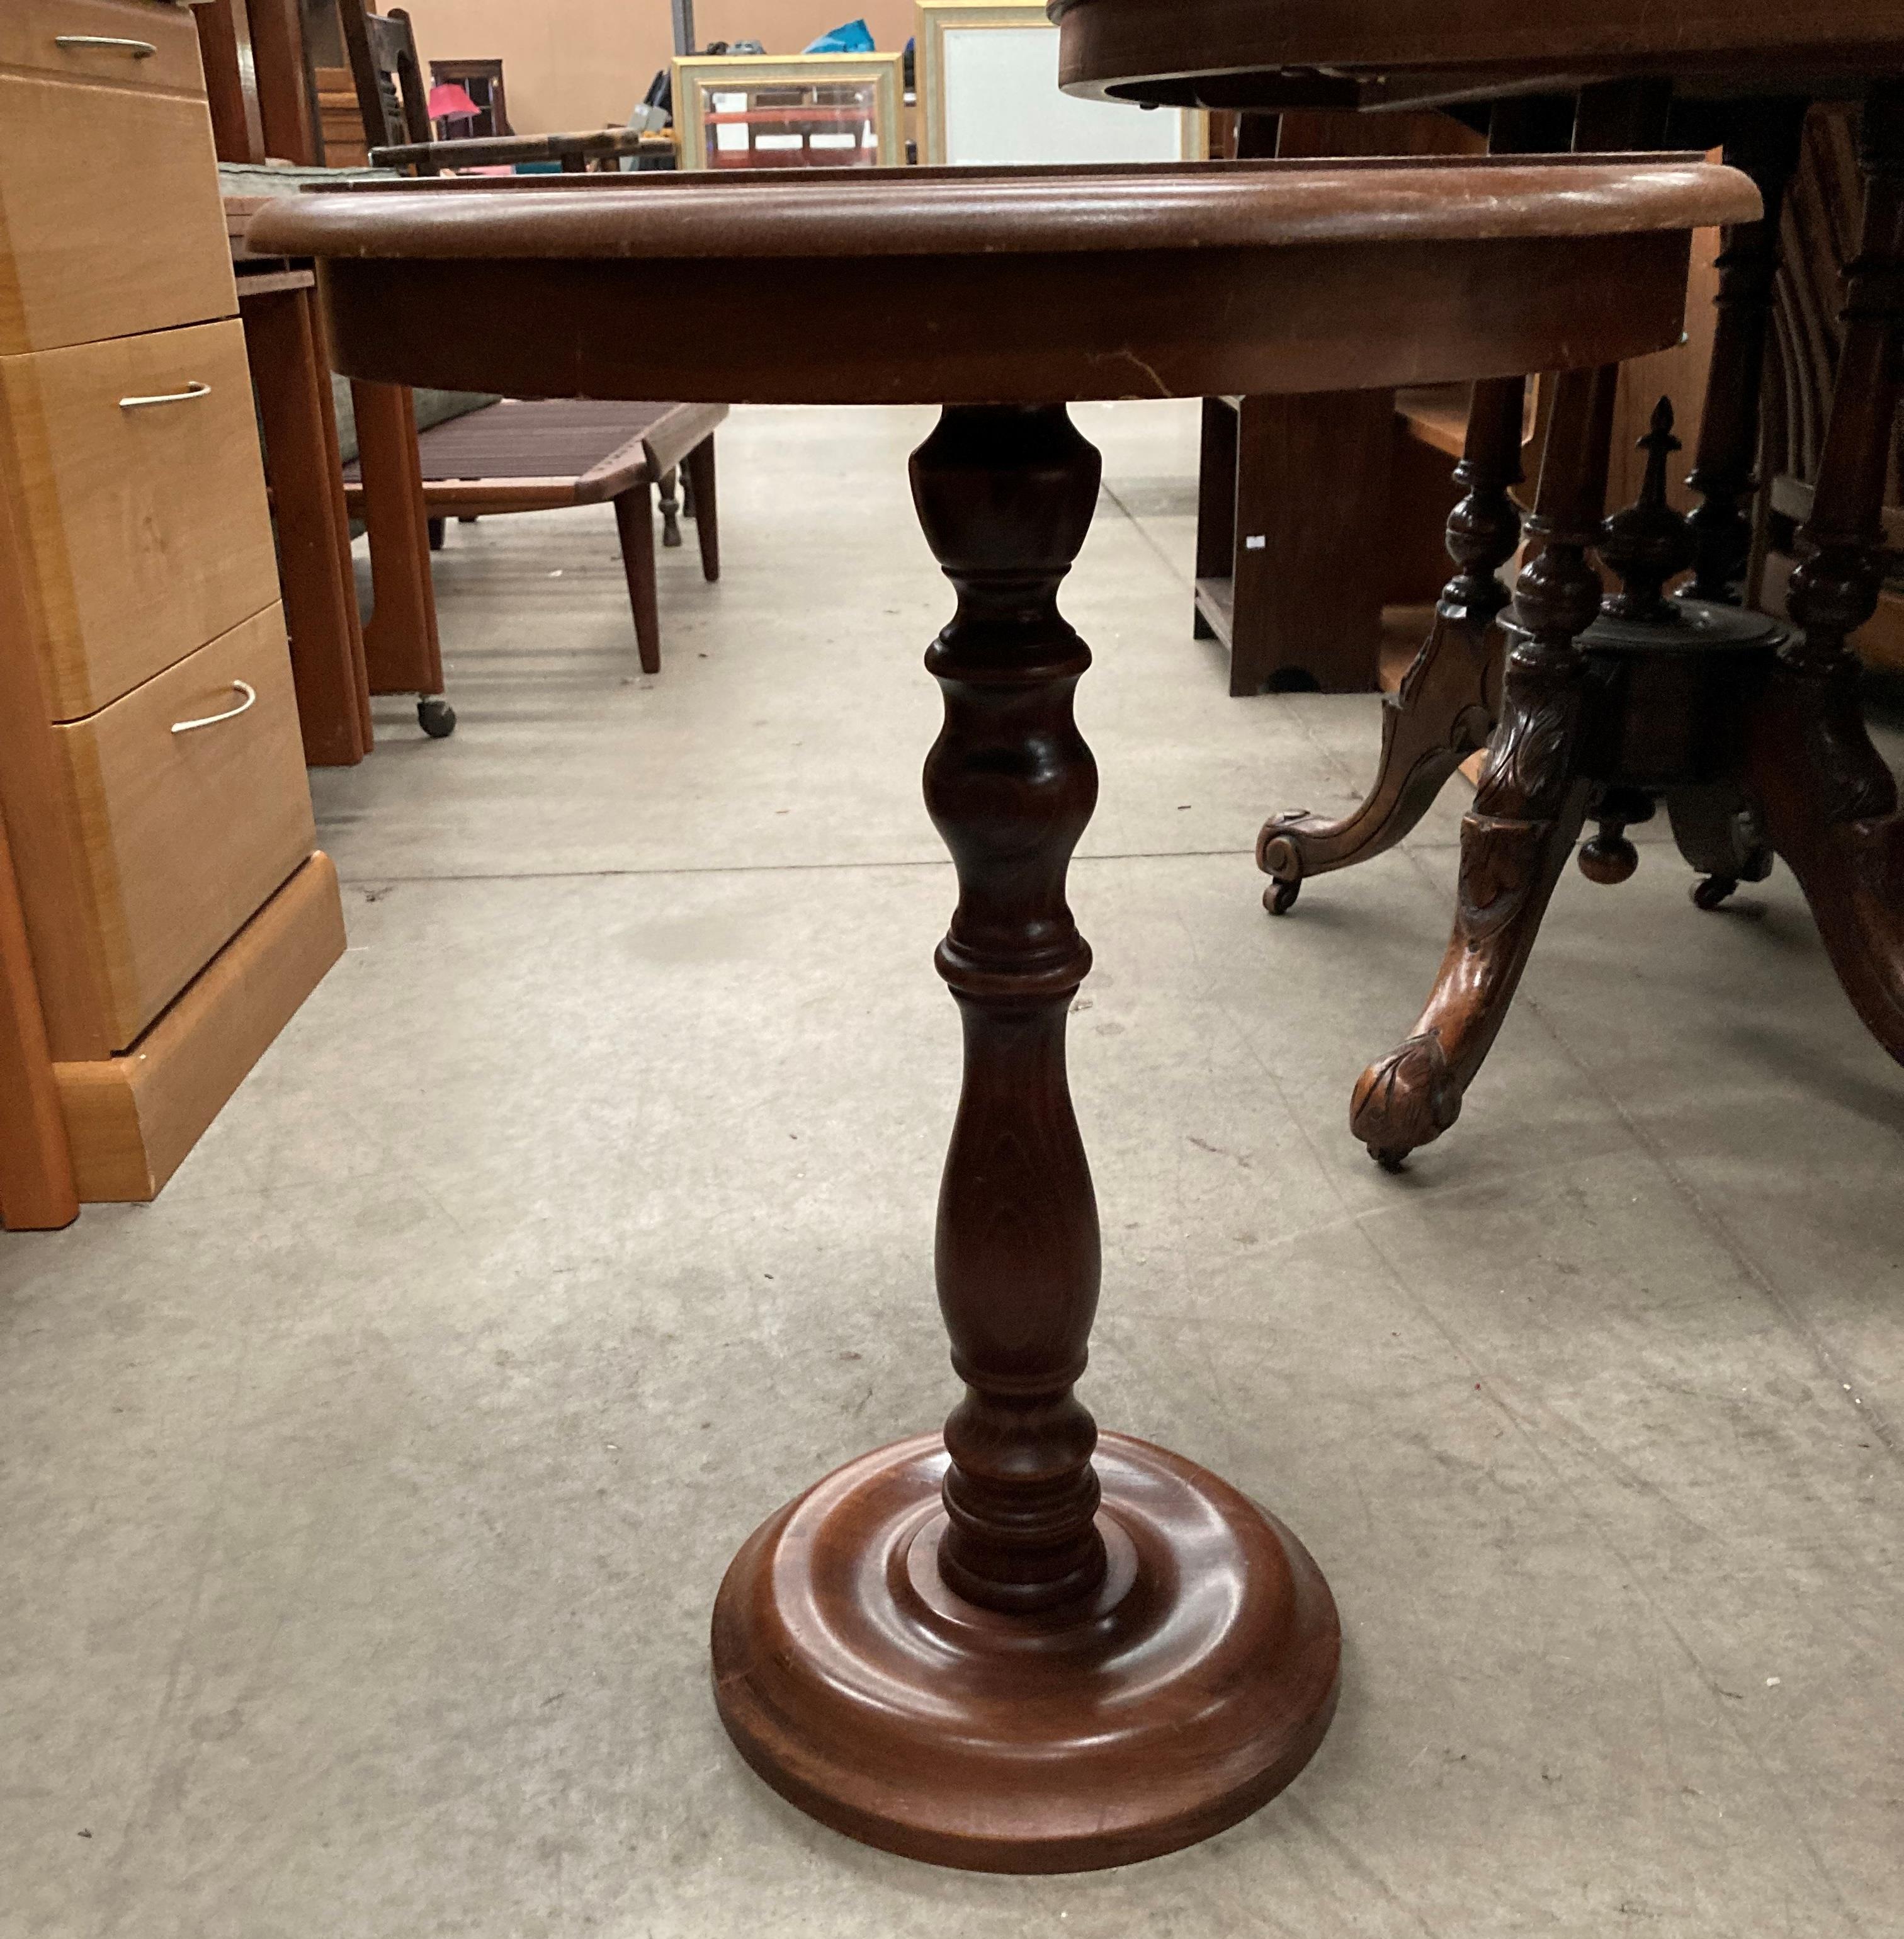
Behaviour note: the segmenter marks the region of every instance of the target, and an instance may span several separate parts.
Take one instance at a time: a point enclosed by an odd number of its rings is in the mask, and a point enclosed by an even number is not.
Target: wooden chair
[[[1842,312],[1845,279],[1857,251],[1863,194],[1857,160],[1858,115],[1850,103],[1832,102],[1812,107],[1804,125],[1796,166],[1783,211],[1777,279],[1772,292],[1771,355],[1764,391],[1764,432],[1760,469],[1767,486],[1756,525],[1747,581],[1769,611],[1785,613],[1785,589],[1798,557],[1797,532],[1812,516],[1832,396],[1847,331]],[[1885,574],[1873,616],[1848,642],[1868,666],[1893,675],[1904,669],[1904,432],[1902,422],[1891,434],[1881,515]]]
[[[281,577],[306,762],[312,766],[353,765],[373,747],[372,695],[415,695],[419,725],[438,739],[453,730],[455,714],[446,698],[410,393],[391,386],[345,385],[331,380],[309,267],[255,257],[244,240],[251,215],[269,199],[300,189],[335,152],[325,142],[330,113],[312,80],[324,55],[342,57],[342,30],[333,0],[201,0],[193,12],[276,522]],[[340,470],[339,419],[348,416],[373,480],[370,525],[373,609],[360,620]]]
[[[339,10],[370,160],[379,163],[378,151],[404,144],[434,149],[427,108],[428,87],[423,75],[409,15],[400,8],[383,17],[371,12],[358,0],[340,0]],[[436,163],[425,157],[412,162],[419,175],[439,172]]]
[[[665,546],[681,543],[675,516],[677,470],[688,476],[688,513],[696,519],[704,576],[712,583],[719,574],[713,434],[727,406],[666,403],[604,403],[558,400],[502,403],[420,433],[418,442],[424,504],[437,546],[449,515],[472,523],[479,516],[603,502],[614,504],[643,671],[658,673],[660,662],[651,492],[660,486]],[[631,131],[444,142],[430,140],[426,92],[410,19],[400,8],[379,17],[358,0],[341,0],[340,11],[373,161],[433,176],[447,163],[555,160],[570,173],[625,151],[640,138]],[[363,496],[354,469],[346,469],[346,487],[354,507]]]
[[[409,15],[400,8],[381,16],[369,11],[363,0],[339,0],[339,9],[370,160],[374,165],[413,169],[419,176],[435,176],[446,166],[470,168],[554,162],[565,172],[583,172],[592,166],[616,170],[623,156],[640,154],[645,145],[640,132],[626,127],[526,136],[503,133],[447,141],[436,140],[427,110],[428,90]]]

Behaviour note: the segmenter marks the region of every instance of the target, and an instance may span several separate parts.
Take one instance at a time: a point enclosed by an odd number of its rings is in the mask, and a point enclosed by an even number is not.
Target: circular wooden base
[[[1164,1450],[1107,1433],[1096,1449],[1109,1571],[1100,1590],[1069,1609],[1037,1618],[997,1615],[946,1589],[936,1566],[946,1453],[938,1436],[920,1436],[862,1457],[818,1483],[757,1530],[730,1565],[715,1606],[712,1638],[716,1702],[728,1733],[757,1773],[801,1810],[853,1838],[915,1858],[975,1870],[1035,1874],[1097,1869],[1165,1853],[1214,1834],[1256,1809],[1294,1778],[1320,1742],[1334,1709],[1340,1632],[1332,1596],[1312,1558],[1287,1530],[1218,1478]]]

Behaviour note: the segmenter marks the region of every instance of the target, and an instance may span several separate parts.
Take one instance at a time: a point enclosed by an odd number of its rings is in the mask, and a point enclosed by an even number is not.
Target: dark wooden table
[[[957,863],[960,899],[936,959],[965,1024],[965,1077],[942,1183],[936,1245],[938,1292],[964,1394],[944,1429],[860,1457],[770,1516],[732,1561],[713,1612],[714,1691],[729,1735],[766,1781],[830,1825],[908,1855],[983,1870],[1062,1871],[1124,1863],[1205,1838],[1257,1807],[1294,1777],[1322,1740],[1335,1703],[1340,1636],[1331,1593],[1303,1546],[1273,1517],[1188,1460],[1096,1426],[1076,1396],[1100,1285],[1098,1216],[1065,1074],[1065,1019],[1091,958],[1065,901],[1067,862],[1094,805],[1096,766],[1072,720],[1072,692],[1090,657],[1055,602],[1093,513],[1100,464],[1057,400],[1336,389],[1601,363],[1663,345],[1680,331],[1692,227],[1749,217],[1757,198],[1741,177],[1699,163],[1496,163],[850,172],[829,178],[602,178],[501,190],[476,184],[302,196],[257,218],[257,245],[318,259],[339,364],[357,378],[519,392],[787,403],[934,402],[945,409],[910,464],[913,498],[957,608],[926,655],[946,711],[925,770],[926,802]],[[674,327],[640,326],[658,305]]]
[[[1904,20],[1894,0],[1809,0],[1801,8],[1758,0],[1553,0],[1538,8],[1503,9],[1486,0],[1053,0],[1050,11],[1062,25],[1060,83],[1069,90],[1124,99],[1230,109],[1419,108],[1562,92],[1623,79],[1667,83],[1682,98],[1723,101],[1756,96],[1859,94],[1872,75],[1904,72]]]
[[[1541,98],[1571,97],[1576,149],[1716,145],[1760,188],[1763,213],[1724,227],[1711,378],[1688,485],[1701,501],[1684,521],[1665,504],[1665,466],[1677,446],[1663,420],[1648,435],[1652,470],[1644,501],[1603,528],[1598,496],[1573,504],[1574,531],[1622,577],[1603,608],[1587,573],[1561,586],[1551,514],[1537,507],[1528,531],[1549,540],[1508,598],[1496,575],[1517,544],[1520,382],[1477,385],[1448,544],[1457,565],[1430,635],[1385,717],[1380,769],[1363,806],[1335,821],[1299,812],[1271,817],[1258,839],[1272,909],[1285,913],[1306,878],[1379,854],[1413,826],[1458,764],[1492,732],[1473,812],[1465,818],[1455,931],[1425,1008],[1407,1038],[1365,1070],[1351,1102],[1353,1131],[1388,1165],[1449,1128],[1504,1018],[1554,886],[1586,823],[1598,823],[1579,865],[1596,882],[1623,881],[1638,864],[1625,830],[1663,803],[1705,909],[1784,859],[1805,893],[1841,984],[1883,1048],[1904,1062],[1904,823],[1893,780],[1863,730],[1849,635],[1873,616],[1884,575],[1883,499],[1904,372],[1904,8],[1895,0],[1811,0],[1796,8],[1727,0],[1562,0],[1518,11],[1468,0],[1057,0],[1062,81],[1075,91],[1152,102],[1239,109],[1482,108],[1501,149],[1553,140]],[[1846,275],[1845,333],[1813,496],[1787,597],[1791,636],[1738,616],[1750,553],[1763,367],[1778,254],[1779,210],[1809,103],[1862,96],[1862,230]],[[1598,445],[1610,435],[1612,372],[1562,380],[1597,392]],[[1604,450],[1549,443],[1565,468],[1605,462]],[[1690,568],[1680,598],[1662,598],[1661,586]],[[1574,438],[1570,413],[1556,412],[1553,434]]]

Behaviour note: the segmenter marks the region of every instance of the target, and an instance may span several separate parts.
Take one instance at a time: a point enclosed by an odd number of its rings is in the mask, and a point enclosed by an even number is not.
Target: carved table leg
[[[1520,575],[1513,601],[1518,641],[1507,658],[1501,714],[1471,813],[1463,819],[1458,909],[1452,936],[1428,1003],[1412,1036],[1362,1075],[1352,1095],[1351,1128],[1379,1161],[1389,1167],[1449,1127],[1504,1017],[1550,897],[1583,821],[1591,785],[1576,772],[1576,756],[1588,699],[1586,661],[1574,642],[1598,612],[1601,586],[1586,550],[1598,536],[1604,495],[1617,370],[1565,373],[1559,378],[1531,532],[1544,539],[1544,548]]]
[[[958,593],[957,611],[927,656],[944,694],[945,726],[926,765],[926,801],[957,865],[960,899],[937,959],[964,1021],[966,1077],[941,1186],[936,1257],[940,1302],[966,1394],[944,1429],[853,1461],[768,1519],[736,1556],[716,1600],[713,1642],[717,1705],[730,1736],[760,1776],[804,1810],[849,1834],[911,1856],[978,1869],[1055,1872],[1121,1864],[1191,1843],[1236,1822],[1290,1781],[1319,1743],[1333,1710],[1340,1636],[1328,1587],[1295,1538],[1219,1479],[1162,1449],[1097,1430],[1075,1394],[1098,1292],[1099,1234],[1090,1180],[1066,1082],[1064,1021],[1090,957],[1064,900],[1067,862],[1094,805],[1096,769],[1072,719],[1072,693],[1090,656],[1056,610],[1055,591],[1087,529],[1100,463],[1061,408],[953,407],[912,460],[914,496],[929,540]]]
[[[1274,878],[1264,899],[1272,914],[1287,913],[1306,877],[1349,866],[1393,847],[1416,826],[1460,763],[1483,744],[1497,714],[1501,642],[1493,622],[1509,597],[1497,574],[1519,542],[1519,519],[1508,491],[1519,479],[1524,380],[1514,377],[1474,385],[1463,456],[1454,476],[1464,491],[1448,520],[1447,548],[1460,570],[1444,589],[1430,634],[1383,711],[1381,756],[1376,782],[1362,804],[1346,818],[1325,822],[1301,810],[1273,817],[1262,827],[1257,844],[1258,866]]]
[[[1464,492],[1448,520],[1446,546],[1460,570],[1444,589],[1429,635],[1383,713],[1382,750],[1375,784],[1362,805],[1346,818],[1324,823],[1300,811],[1271,818],[1258,834],[1258,866],[1274,878],[1264,902],[1273,915],[1293,908],[1304,878],[1351,866],[1395,846],[1417,824],[1455,769],[1483,744],[1498,720],[1504,643],[1495,623],[1509,595],[1497,575],[1519,544],[1520,519],[1510,489],[1520,482],[1525,380],[1519,377],[1480,381],[1473,386],[1462,458],[1453,476]],[[1581,95],[1573,135],[1576,148],[1607,150],[1658,146],[1663,138],[1667,98],[1657,83],[1644,80],[1589,87]],[[1490,118],[1489,152],[1502,155],[1539,151],[1551,145],[1544,113],[1534,102],[1510,97],[1495,103]]]
[[[1770,843],[1793,869],[1811,908],[1837,975],[1860,1015],[1887,1052],[1904,1062],[1904,825],[1892,776],[1866,735],[1857,696],[1857,662],[1845,639],[1875,613],[1882,574],[1881,510],[1891,434],[1904,376],[1904,81],[1875,87],[1866,102],[1859,156],[1867,190],[1859,251],[1848,272],[1846,324],[1811,518],[1799,536],[1802,557],[1790,582],[1789,611],[1803,632],[1785,647],[1748,725],[1745,778],[1763,807]]]

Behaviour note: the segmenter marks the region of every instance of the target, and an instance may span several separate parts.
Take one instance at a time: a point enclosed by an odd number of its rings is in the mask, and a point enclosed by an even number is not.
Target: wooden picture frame
[[[431,88],[446,84],[460,85],[468,93],[479,111],[465,133],[467,138],[508,138],[515,133],[508,117],[502,59],[497,58],[432,59],[428,63]]]
[[[1209,116],[1200,110],[1145,110],[1130,105],[1085,100],[1060,93],[1056,82],[1059,30],[1047,17],[1044,0],[917,0],[916,78],[923,162],[931,166],[1200,160],[1209,157]],[[1049,112],[1045,111],[1048,68]]]
[[[683,169],[759,167],[893,166],[902,161],[902,54],[875,53],[676,56],[673,62],[674,117]],[[754,103],[756,94],[793,90],[819,97],[803,103]],[[708,105],[716,90],[745,98],[747,105],[718,111]],[[858,90],[869,111],[857,116],[853,102],[825,100],[825,93]],[[744,138],[729,145],[719,135],[723,128],[735,129]],[[850,148],[840,138],[853,134],[857,118],[860,139]],[[715,144],[707,139],[710,120],[717,133]]]

